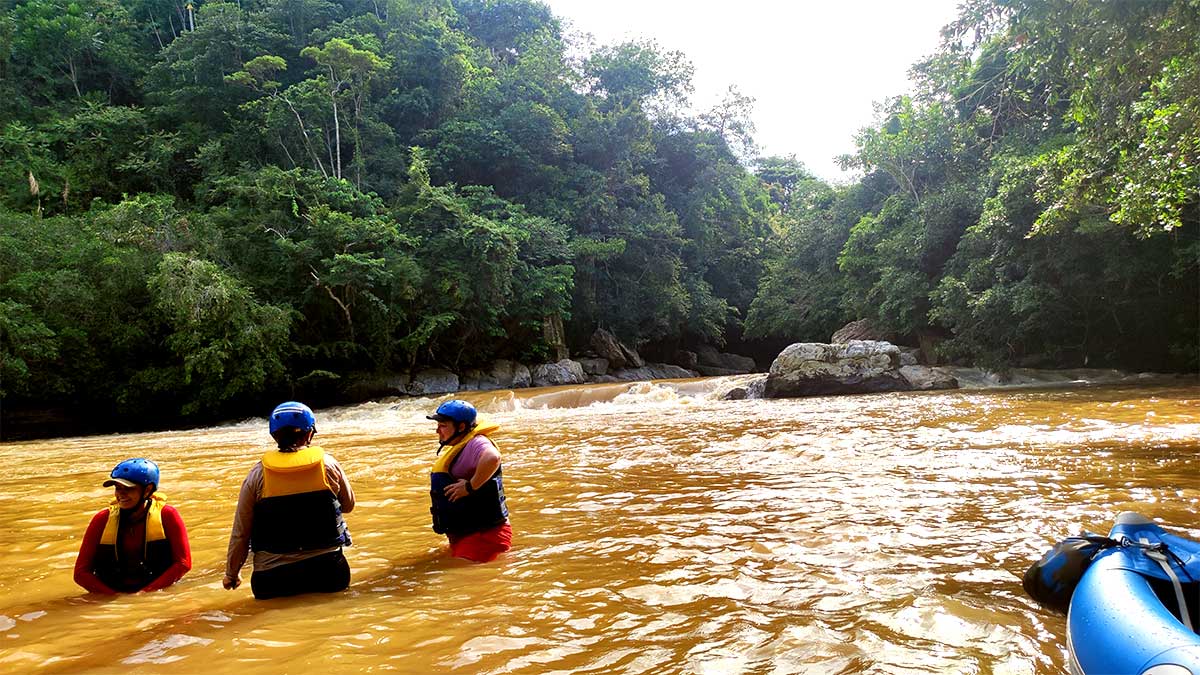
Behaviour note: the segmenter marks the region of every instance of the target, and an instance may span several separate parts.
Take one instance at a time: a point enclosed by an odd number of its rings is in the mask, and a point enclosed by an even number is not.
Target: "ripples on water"
[[[473,395],[506,426],[500,443],[515,536],[513,552],[491,565],[468,565],[444,559],[443,540],[428,528],[426,473],[435,447],[426,399],[319,411],[319,442],[343,463],[358,493],[359,507],[347,517],[356,543],[348,552],[355,577],[347,593],[255,602],[247,586],[230,593],[219,588],[228,533],[239,484],[267,440],[262,419],[200,431],[81,438],[0,446],[9,481],[0,501],[6,524],[0,531],[0,672],[283,672],[640,673],[1058,673],[1064,670],[1064,620],[1037,609],[1021,592],[1020,573],[1053,541],[1084,528],[1105,531],[1116,512],[1136,509],[1194,537],[1200,483],[1195,476],[1200,386],[1188,385],[938,393],[730,402],[708,398],[720,381],[625,385]],[[83,527],[110,494],[98,484],[119,459],[144,454],[160,461],[164,490],[183,515],[190,532],[195,567],[181,583],[163,592],[110,599],[82,596],[70,576]]]

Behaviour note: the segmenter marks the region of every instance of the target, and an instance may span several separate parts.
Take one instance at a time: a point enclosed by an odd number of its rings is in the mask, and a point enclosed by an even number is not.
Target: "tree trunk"
[[[340,138],[340,125],[336,95],[339,84],[335,78],[333,68],[330,66],[331,90],[331,101],[333,109],[333,114],[335,126],[335,133],[336,167],[335,174],[337,178],[342,179],[342,168]]]
[[[354,328],[351,314],[350,307],[339,298],[337,296],[328,285],[323,284],[315,270],[310,267],[310,273],[315,281],[317,286],[322,287],[333,301],[341,310],[346,321],[350,341],[354,342]]]
[[[285,102],[291,110],[295,116],[305,141],[305,147],[311,157],[318,167],[323,177],[328,178],[328,174],[325,169],[319,157],[312,147],[311,139],[299,113],[289,99],[283,96],[278,97]]]
[[[161,51],[165,46],[162,40],[156,20],[152,11],[148,11],[148,14],[151,21],[151,25],[158,43]]]
[[[354,131],[355,153],[354,157],[355,173],[355,185],[360,191],[362,188],[362,171],[363,165],[361,135],[361,97],[357,94],[354,98]]]
[[[68,58],[67,61],[68,71],[70,79],[77,97],[77,98],[81,98],[81,92],[78,85],[78,80],[75,65],[73,59]]]

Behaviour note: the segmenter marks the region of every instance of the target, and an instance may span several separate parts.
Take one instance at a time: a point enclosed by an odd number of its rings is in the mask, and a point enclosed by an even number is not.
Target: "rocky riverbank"
[[[351,384],[346,391],[347,398],[360,400],[390,396],[430,396],[465,391],[480,391],[534,387],[611,383],[746,374],[757,370],[754,360],[748,357],[720,352],[713,347],[705,346],[694,352],[681,350],[675,353],[676,363],[647,363],[635,349],[621,342],[602,328],[593,334],[588,349],[576,358],[563,358],[553,362],[525,364],[509,360],[500,360],[483,369],[471,369],[458,373],[442,368],[427,368],[408,373],[401,373],[365,378]]]
[[[830,343],[793,343],[777,356],[766,373],[758,372],[753,359],[735,354],[722,353],[711,347],[675,353],[676,363],[646,363],[635,350],[601,329],[594,333],[589,350],[577,358],[530,365],[501,360],[486,369],[467,370],[460,375],[444,369],[429,369],[358,381],[346,396],[360,400],[393,396],[434,396],[460,392],[691,378],[707,376],[744,376],[730,379],[713,394],[721,399],[775,398],[887,392],[1111,382],[1163,377],[1151,374],[1132,375],[1118,370],[1094,369],[1054,370],[1015,369],[1002,374],[970,367],[923,364],[923,349],[902,347],[881,339],[858,339],[864,332],[859,321],[836,333]]]
[[[463,392],[711,377],[723,377],[707,395],[722,400],[777,398],[882,392],[1020,386],[1045,386],[1147,381],[1153,379],[1196,379],[1196,375],[1133,374],[1108,369],[1013,369],[1001,374],[971,367],[930,365],[926,361],[931,350],[899,346],[864,333],[862,322],[856,322],[835,333],[830,343],[795,343],[782,350],[765,373],[749,357],[721,352],[710,346],[674,353],[674,363],[646,362],[637,351],[601,329],[593,335],[587,350],[572,358],[530,365],[503,359],[483,369],[472,369],[457,373],[441,368],[427,368],[405,373],[359,377],[338,388],[325,404],[346,404],[398,396],[415,397],[448,395]],[[4,410],[0,425],[0,441],[48,437],[173,428],[177,421],[165,419],[158,425],[139,425],[137,429],[116,427],[104,418],[89,418],[67,408]],[[200,420],[198,424],[214,424],[216,420]]]

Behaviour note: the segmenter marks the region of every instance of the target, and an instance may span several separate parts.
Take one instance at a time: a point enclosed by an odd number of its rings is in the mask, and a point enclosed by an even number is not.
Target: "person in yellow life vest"
[[[109,594],[159,590],[177,582],[191,567],[190,547],[184,522],[175,508],[166,504],[166,497],[157,491],[160,475],[158,464],[144,458],[124,460],[114,468],[102,486],[114,488],[114,500],[109,507],[94,515],[84,535],[74,569],[74,581],[89,592]]]
[[[434,532],[448,536],[451,556],[478,562],[489,562],[511,548],[512,529],[508,521],[508,510],[503,486],[500,453],[488,435],[499,431],[499,425],[479,418],[473,405],[460,399],[443,402],[428,419],[436,420],[439,443],[438,455],[431,470],[431,509]]]
[[[241,585],[240,571],[251,550],[253,554],[252,592],[257,600],[316,592],[337,592],[347,589],[350,579],[350,569],[341,548],[351,545],[351,538],[342,514],[351,512],[355,505],[354,493],[341,467],[333,456],[310,444],[316,431],[315,417],[309,407],[299,402],[286,402],[276,407],[270,416],[269,431],[278,446],[277,450],[267,452],[251,470],[242,484],[227,551],[227,559],[223,587],[232,590]]]

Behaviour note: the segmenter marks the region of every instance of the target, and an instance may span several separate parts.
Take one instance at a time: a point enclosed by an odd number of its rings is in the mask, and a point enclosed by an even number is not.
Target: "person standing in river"
[[[438,455],[431,470],[431,509],[434,532],[448,536],[451,555],[476,562],[489,562],[510,549],[512,534],[503,486],[500,452],[488,436],[498,431],[499,425],[479,418],[473,405],[460,399],[443,402],[428,419],[437,421]]]
[[[286,402],[276,407],[269,418],[269,431],[278,446],[277,450],[267,452],[252,468],[242,484],[228,547],[223,587],[232,591],[241,584],[240,571],[252,549],[253,555],[252,592],[257,600],[315,592],[337,592],[347,589],[350,579],[350,568],[341,548],[351,545],[351,539],[342,514],[351,512],[355,505],[354,492],[336,459],[310,443],[316,432],[315,417],[309,407],[299,402]]]
[[[160,590],[176,582],[191,568],[190,546],[184,522],[176,509],[166,503],[166,496],[156,491],[161,477],[156,462],[143,458],[124,460],[114,468],[102,486],[114,488],[114,500],[108,508],[95,514],[86,530],[74,568],[74,581],[89,592],[110,594]]]

